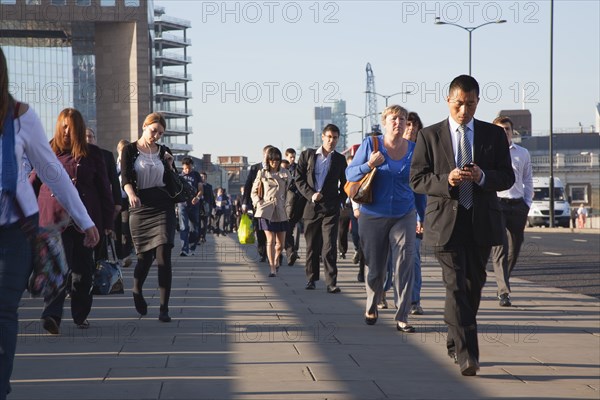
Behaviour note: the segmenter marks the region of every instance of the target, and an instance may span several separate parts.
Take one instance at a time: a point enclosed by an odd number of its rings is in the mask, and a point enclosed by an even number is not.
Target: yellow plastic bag
[[[240,223],[238,229],[238,236],[240,244],[254,244],[255,241],[254,232],[252,221],[248,215],[245,213],[241,215]]]

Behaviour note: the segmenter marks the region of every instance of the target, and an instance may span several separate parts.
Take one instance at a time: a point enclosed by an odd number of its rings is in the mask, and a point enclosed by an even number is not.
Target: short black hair
[[[183,164],[181,165],[186,165],[193,166],[194,164],[193,159],[191,157],[185,156],[187,157],[183,157],[181,163]]]
[[[340,131],[339,127],[334,124],[328,124],[323,128],[322,135],[323,135],[327,132],[337,133],[339,138],[340,132]]]
[[[477,81],[472,76],[468,75],[460,75],[452,80],[449,89],[449,94],[451,94],[453,90],[458,89],[466,93],[474,91],[479,98],[479,86]]]
[[[286,156],[288,154],[296,154],[296,152],[294,148],[287,148],[285,151]]]

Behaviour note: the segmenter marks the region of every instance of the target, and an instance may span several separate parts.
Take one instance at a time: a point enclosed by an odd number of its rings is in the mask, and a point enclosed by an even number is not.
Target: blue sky
[[[386,95],[411,89],[412,94],[393,96],[390,100],[420,114],[425,124],[432,124],[446,117],[445,89],[454,76],[468,72],[468,32],[455,27],[434,25],[435,17],[469,27],[498,19],[506,19],[507,23],[482,27],[472,33],[472,73],[483,89],[476,117],[490,122],[500,109],[521,109],[523,93],[532,113],[534,134],[547,134],[549,128],[550,44],[550,1],[240,1],[225,2],[219,1],[167,0],[154,3],[166,8],[167,15],[191,20],[193,27],[189,30],[193,97],[191,101],[194,155],[247,155],[250,160],[257,160],[265,143],[283,148],[299,146],[299,129],[313,127],[313,107],[331,105],[332,100],[345,99],[348,112],[365,116],[366,63],[370,62],[374,72],[377,92]],[[554,2],[554,131],[578,128],[580,122],[588,131],[595,122],[595,104],[600,101],[600,2],[594,0]],[[349,116],[349,132],[361,130],[361,119]],[[359,133],[349,136],[352,143],[360,140]],[[379,112],[386,101],[378,96]]]

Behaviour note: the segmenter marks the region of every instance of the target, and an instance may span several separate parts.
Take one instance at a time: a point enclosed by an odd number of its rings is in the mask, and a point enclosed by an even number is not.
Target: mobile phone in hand
[[[470,169],[474,167],[474,164],[472,163],[469,163],[465,164],[462,168],[463,170]]]

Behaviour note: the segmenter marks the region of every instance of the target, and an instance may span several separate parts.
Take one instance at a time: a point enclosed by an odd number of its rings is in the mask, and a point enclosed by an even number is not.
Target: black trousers
[[[522,199],[518,201],[509,202],[500,200],[500,205],[502,213],[503,224],[506,229],[503,245],[493,246],[492,256],[495,275],[498,288],[498,295],[510,293],[510,285],[509,280],[513,270],[517,262],[524,239],[524,231],[527,220],[529,208]]]
[[[333,286],[337,285],[337,241],[339,221],[339,210],[333,214],[317,213],[312,219],[304,218],[304,229],[306,244],[306,259],[305,270],[308,281],[318,281],[320,278],[320,268],[319,255],[323,258],[326,285]]]
[[[264,231],[259,228],[259,219],[257,218],[253,218],[253,225],[255,230],[256,236],[257,247],[258,255],[265,258],[267,257],[266,246],[266,236],[264,232]]]
[[[350,207],[346,207],[341,210],[339,220],[338,246],[340,253],[345,255],[348,250],[348,235],[350,228],[350,224],[353,213],[351,206]]]
[[[297,253],[299,246],[299,240],[300,230],[298,224],[301,220],[301,213],[299,216],[295,216],[291,219],[289,219],[288,228],[285,239],[285,246],[286,256],[289,260],[292,254]],[[296,229],[296,234],[294,237],[294,232]]]
[[[486,266],[491,250],[491,246],[479,246],[474,243],[471,213],[460,206],[455,229],[449,243],[444,246],[434,248],[434,253],[442,269],[443,279],[446,289],[444,319],[448,327],[447,347],[449,351],[455,351],[461,364],[469,358],[479,360],[479,354],[476,316],[480,305],[482,289],[486,280]]]

